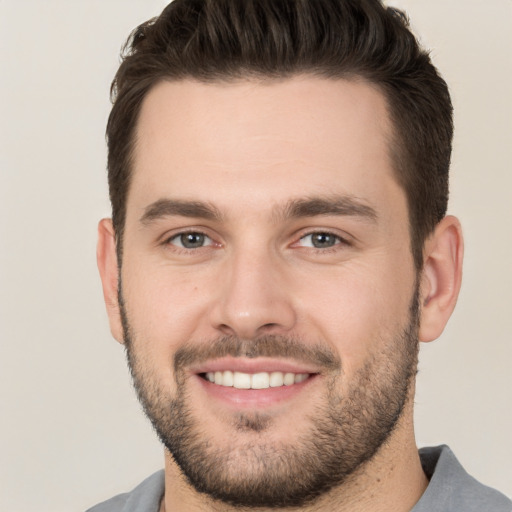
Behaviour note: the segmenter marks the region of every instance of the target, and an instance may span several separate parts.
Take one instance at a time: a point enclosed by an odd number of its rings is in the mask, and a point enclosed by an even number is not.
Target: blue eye
[[[340,243],[341,241],[340,237],[328,232],[314,232],[316,233],[311,233],[305,236],[300,239],[300,245],[303,247],[310,247],[318,249],[327,249],[332,247]]]
[[[169,242],[178,247],[188,249],[196,249],[207,246],[212,245],[212,240],[207,236],[203,233],[197,232],[185,232],[187,233],[182,233],[175,236],[170,239]]]

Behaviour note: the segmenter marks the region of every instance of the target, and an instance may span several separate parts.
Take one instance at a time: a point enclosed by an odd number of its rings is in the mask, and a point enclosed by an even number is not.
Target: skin
[[[138,124],[133,178],[128,197],[121,273],[125,306],[134,336],[146,340],[136,347],[140,358],[152,379],[171,394],[176,392],[172,363],[174,354],[188,341],[198,345],[225,335],[250,340],[266,334],[298,337],[306,344],[321,341],[343,361],[343,376],[335,380],[340,392],[349,389],[359,370],[378,353],[383,339],[391,344],[395,334],[406,325],[417,278],[411,253],[406,196],[394,178],[388,143],[392,134],[384,96],[375,88],[363,82],[299,76],[281,81],[241,81],[225,84],[203,84],[188,80],[159,83],[145,98]],[[412,398],[415,390],[411,384],[407,405],[393,433],[373,458],[342,484],[311,506],[311,510],[408,511],[414,506],[427,486],[414,439]],[[254,433],[235,431],[231,420],[240,410],[265,412],[273,417],[269,435],[273,442],[294,441],[308,425],[304,420],[325,393],[325,380],[321,375],[293,397],[276,403],[235,403],[210,396],[191,374],[187,386],[192,410],[215,445],[228,448],[247,441],[262,442]],[[458,219],[446,216],[424,244],[424,267],[420,280],[420,341],[431,341],[440,335],[455,305],[461,281],[462,237]],[[117,292],[119,273],[112,222],[105,218],[99,225],[98,260],[112,333],[119,342],[124,343]],[[171,456],[166,452],[165,509],[188,511],[227,510],[194,491],[184,478]],[[312,197],[355,202],[367,210],[291,217],[283,214],[291,202]],[[196,211],[193,216],[154,210],[159,200],[192,201],[213,207],[219,218],[210,218]],[[179,246],[179,235],[184,229],[207,234],[207,246],[187,251]],[[310,233],[320,231],[339,237],[331,249],[312,248]]]

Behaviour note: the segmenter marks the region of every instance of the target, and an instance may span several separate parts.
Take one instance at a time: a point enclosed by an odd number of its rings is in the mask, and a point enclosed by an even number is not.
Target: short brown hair
[[[133,31],[126,43],[122,61],[111,87],[113,107],[107,124],[109,189],[119,260],[121,256],[122,237],[126,214],[126,200],[130,184],[135,129],[142,102],[150,89],[161,80],[193,79],[210,82],[256,77],[284,78],[305,73],[335,79],[360,77],[377,86],[385,96],[394,130],[390,151],[395,166],[396,178],[404,190],[408,201],[412,251],[416,268],[421,270],[423,243],[446,212],[448,197],[448,177],[453,129],[451,102],[447,86],[408,28],[408,21],[404,14],[375,0],[173,0],[158,17],[148,21]]]

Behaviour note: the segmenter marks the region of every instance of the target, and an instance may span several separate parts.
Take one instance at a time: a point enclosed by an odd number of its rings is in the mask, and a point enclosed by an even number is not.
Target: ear
[[[117,258],[115,234],[111,219],[103,219],[99,222],[98,229],[97,256],[97,263],[102,283],[103,293],[110,325],[111,332],[114,338],[120,343],[124,343],[123,336],[123,331],[118,296],[118,273],[119,271]]]
[[[454,309],[460,289],[462,276],[463,248],[463,238],[460,223],[457,218],[448,215],[437,226],[433,234],[428,238],[424,248],[424,262],[421,280],[420,297],[421,316],[420,320],[419,339],[425,342],[433,341],[441,335]]]

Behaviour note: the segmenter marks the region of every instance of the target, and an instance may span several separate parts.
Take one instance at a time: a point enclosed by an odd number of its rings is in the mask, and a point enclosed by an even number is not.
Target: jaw
[[[361,512],[368,510],[380,510],[388,512],[405,512],[411,510],[426,489],[428,483],[422,470],[412,428],[412,401],[406,407],[393,432],[372,457],[344,478],[343,483],[328,490],[313,500],[296,506],[287,506],[286,510],[299,512],[330,510]],[[166,481],[166,502],[167,510],[208,510],[212,512],[239,512],[240,507],[212,499],[209,495],[197,492],[184,475],[173,456],[166,449],[165,453]],[[283,441],[290,441],[289,435],[284,440],[270,435],[274,419],[249,412],[238,419],[236,435],[231,437],[231,448],[237,446],[237,440],[245,437],[247,447],[266,438],[269,446],[282,446]],[[235,451],[230,466],[237,468],[237,472],[245,472],[240,464],[245,455],[243,448]],[[276,509],[268,506],[255,507],[250,506],[251,510],[262,512]],[[291,454],[295,448],[291,442],[289,449]],[[258,425],[263,426],[262,430],[258,431]],[[372,489],[371,494],[366,491]]]

